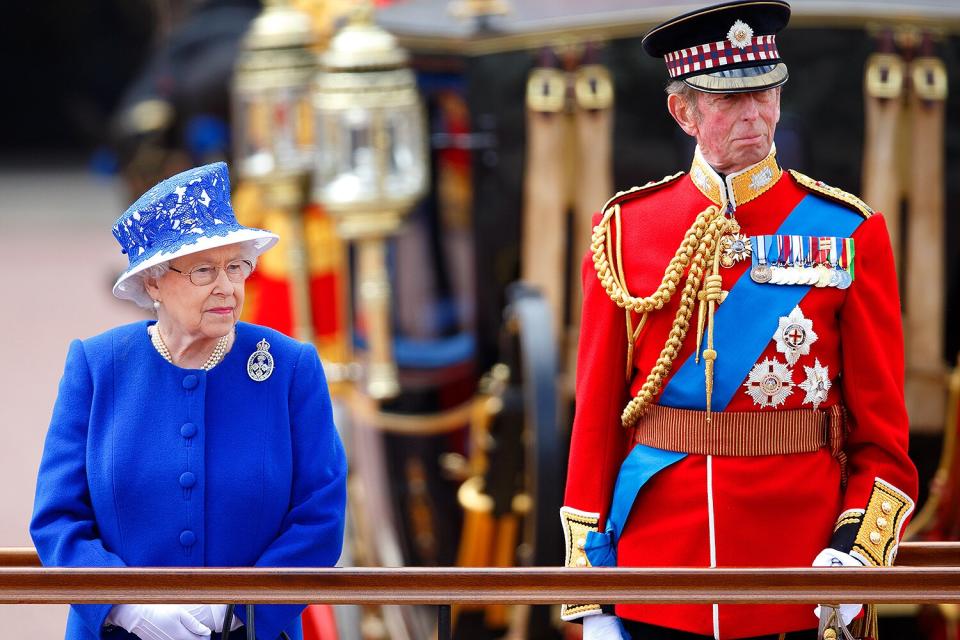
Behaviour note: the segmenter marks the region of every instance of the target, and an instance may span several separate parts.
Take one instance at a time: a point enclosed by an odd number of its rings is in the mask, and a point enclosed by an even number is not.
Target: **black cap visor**
[[[780,86],[786,83],[788,79],[788,73],[786,65],[782,62],[771,65],[758,65],[735,68],[729,68],[717,71],[685,77],[681,80],[694,89],[710,93],[736,93],[760,91]]]

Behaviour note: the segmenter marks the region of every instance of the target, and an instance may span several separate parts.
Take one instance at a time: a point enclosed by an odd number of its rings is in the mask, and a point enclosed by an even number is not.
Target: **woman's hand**
[[[211,629],[200,622],[189,611],[191,607],[186,605],[115,605],[107,618],[107,622],[121,627],[143,640],[200,640],[211,635]]]

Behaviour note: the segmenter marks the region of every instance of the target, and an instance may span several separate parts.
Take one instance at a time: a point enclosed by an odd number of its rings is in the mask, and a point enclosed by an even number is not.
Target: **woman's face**
[[[162,301],[157,316],[169,329],[198,337],[217,338],[229,333],[240,316],[244,300],[245,281],[235,282],[229,279],[225,270],[228,264],[245,259],[240,245],[229,245],[192,254],[170,261],[171,270],[152,283],[147,283],[148,290],[155,299]],[[210,284],[195,286],[188,274],[199,269],[216,269],[216,277]]]

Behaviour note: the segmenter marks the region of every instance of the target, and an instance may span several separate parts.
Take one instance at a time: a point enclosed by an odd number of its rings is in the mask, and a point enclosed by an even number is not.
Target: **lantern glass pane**
[[[388,191],[399,197],[409,198],[419,196],[425,185],[425,176],[426,160],[424,156],[424,141],[423,122],[418,104],[407,108],[390,110],[384,113],[384,123],[387,157],[385,186]]]
[[[317,140],[314,196],[321,202],[333,205],[404,206],[404,202],[421,195],[426,181],[426,160],[424,152],[423,122],[419,105],[409,107],[334,109],[317,109]]]
[[[376,188],[376,177],[375,158],[369,112],[361,109],[343,110],[318,112],[317,141],[317,165],[315,175],[318,193],[321,199],[338,203],[351,203],[368,199],[374,194],[370,192]]]
[[[267,91],[247,93],[235,96],[237,111],[235,148],[236,156],[242,175],[250,177],[267,177],[273,174],[301,173],[310,170],[313,137],[308,94],[303,88],[281,87]]]

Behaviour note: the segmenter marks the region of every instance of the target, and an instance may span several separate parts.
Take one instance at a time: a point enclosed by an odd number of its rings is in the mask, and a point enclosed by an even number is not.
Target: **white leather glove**
[[[812,564],[813,567],[862,567],[864,564],[849,554],[830,548],[826,548],[817,555]],[[841,604],[839,607],[839,612],[842,622],[846,627],[860,612],[862,608],[862,604]],[[819,619],[821,609],[818,605],[813,612]]]
[[[227,605],[219,604],[213,605],[191,605],[187,606],[187,612],[205,626],[215,632],[219,633],[222,631],[223,623]],[[235,614],[232,619],[231,631],[235,630],[243,626],[243,623]]]
[[[605,614],[587,616],[583,620],[583,640],[621,640],[623,637],[622,630],[622,626],[618,617],[614,615]]]
[[[107,618],[107,622],[121,627],[143,640],[197,640],[211,636],[211,629],[200,622],[188,612],[189,606],[181,605],[115,605]]]

